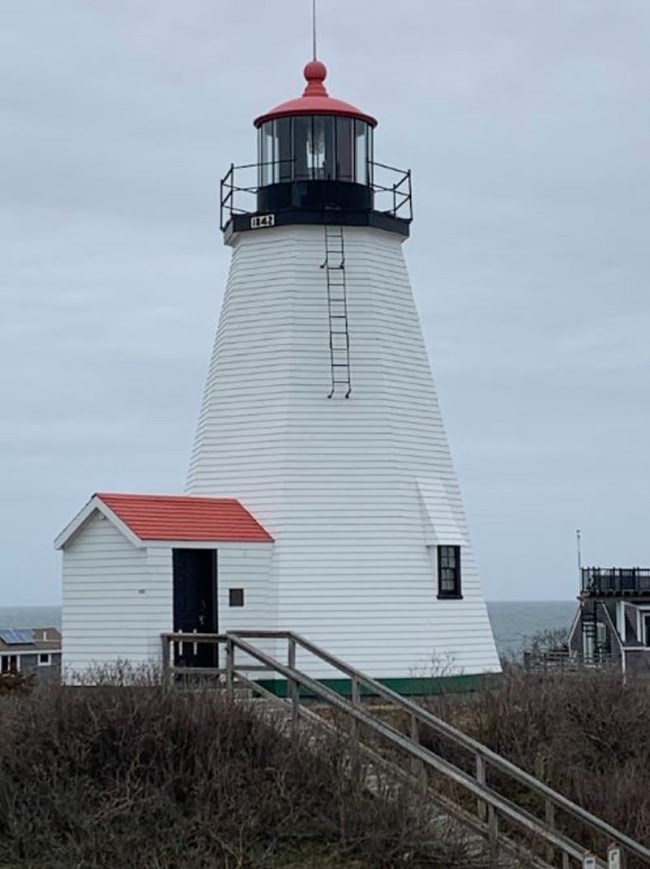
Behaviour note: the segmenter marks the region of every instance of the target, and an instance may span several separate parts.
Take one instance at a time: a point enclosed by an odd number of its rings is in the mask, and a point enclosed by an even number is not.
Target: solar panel
[[[28,629],[7,629],[3,630],[0,630],[0,639],[7,645],[32,644],[34,643],[33,631]]]

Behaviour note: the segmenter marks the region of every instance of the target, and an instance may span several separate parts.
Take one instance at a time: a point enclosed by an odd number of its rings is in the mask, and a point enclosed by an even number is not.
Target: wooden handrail
[[[236,635],[230,635],[234,646],[252,657],[271,665],[272,661],[277,673],[298,684],[337,710],[345,713],[383,737],[389,742],[466,789],[474,796],[483,800],[515,824],[543,838],[545,842],[568,853],[573,859],[581,860],[586,851],[576,843],[550,827],[493,790],[479,783],[471,776],[450,762],[418,744],[370,712],[362,705],[355,705],[338,693],[300,671],[283,664]]]
[[[176,642],[213,642],[227,646],[226,683],[231,690],[237,680],[255,690],[255,681],[246,677],[243,672],[255,669],[272,671],[287,680],[289,700],[273,697],[279,704],[291,706],[293,722],[302,713],[300,688],[341,712],[355,722],[363,724],[411,757],[412,761],[433,769],[461,787],[476,799],[477,823],[488,831],[489,825],[482,822],[487,816],[498,826],[498,816],[541,840],[550,852],[557,848],[563,855],[563,866],[570,866],[568,860],[581,861],[587,854],[586,849],[558,830],[555,809],[559,809],[646,864],[650,865],[650,850],[542,782],[447,722],[292,631],[251,631],[230,632],[226,634],[162,634],[163,646]],[[486,769],[496,770],[529,789],[543,801],[545,818],[541,820],[486,784]],[[353,689],[351,701],[296,667],[296,651],[298,647],[350,679]],[[475,763],[476,777],[432,751],[420,745],[417,739],[420,723],[472,754]],[[406,735],[381,719],[360,702],[361,686],[407,713],[411,722],[411,736]],[[287,640],[287,664],[254,645],[254,640]],[[255,668],[250,665],[237,667],[236,649],[263,665]],[[179,674],[184,668],[171,668],[167,650],[166,665]],[[268,698],[269,692],[259,685],[259,692]],[[604,867],[607,863],[600,859],[596,865]]]
[[[650,850],[575,803],[484,745],[412,701],[366,675],[297,634],[292,634],[295,641],[302,647],[311,652],[325,662],[352,677],[353,675],[380,697],[397,705],[436,731],[485,761],[492,767],[518,781],[602,834],[626,846],[636,855],[650,863]]]

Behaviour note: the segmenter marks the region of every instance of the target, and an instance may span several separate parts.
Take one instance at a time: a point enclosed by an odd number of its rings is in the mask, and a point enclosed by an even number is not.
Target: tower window
[[[460,546],[438,546],[438,598],[445,598],[460,599],[462,596],[461,579],[461,550]]]

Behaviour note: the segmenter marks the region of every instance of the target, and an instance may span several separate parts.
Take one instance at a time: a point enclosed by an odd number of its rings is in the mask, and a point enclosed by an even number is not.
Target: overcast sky
[[[330,66],[329,91],[379,117],[376,158],[414,171],[416,221],[405,249],[488,599],[568,599],[576,594],[575,528],[582,528],[586,562],[650,566],[650,169],[650,2],[636,0],[321,0],[321,57]],[[51,541],[94,490],[182,491],[229,258],[218,231],[217,184],[227,165],[256,158],[252,117],[302,90],[301,69],[310,52],[309,0],[4,0],[0,22],[0,605],[58,603],[61,567]]]

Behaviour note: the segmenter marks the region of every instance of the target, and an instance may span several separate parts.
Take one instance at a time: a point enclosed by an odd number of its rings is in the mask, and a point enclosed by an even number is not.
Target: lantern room
[[[372,136],[376,121],[349,104],[330,97],[324,85],[327,74],[326,66],[318,60],[306,64],[304,72],[307,84],[302,97],[282,104],[255,121],[259,131],[260,186],[292,181],[325,180],[370,185],[369,168],[372,162]]]
[[[304,68],[306,86],[301,96],[280,104],[255,120],[258,136],[258,158],[255,164],[231,167],[221,186],[221,222],[227,241],[233,232],[299,223],[305,224],[336,223],[343,225],[376,226],[407,236],[412,216],[410,174],[376,162],[374,158],[374,132],[377,120],[351,104],[330,96],[325,86],[327,68],[320,60],[312,60]]]

